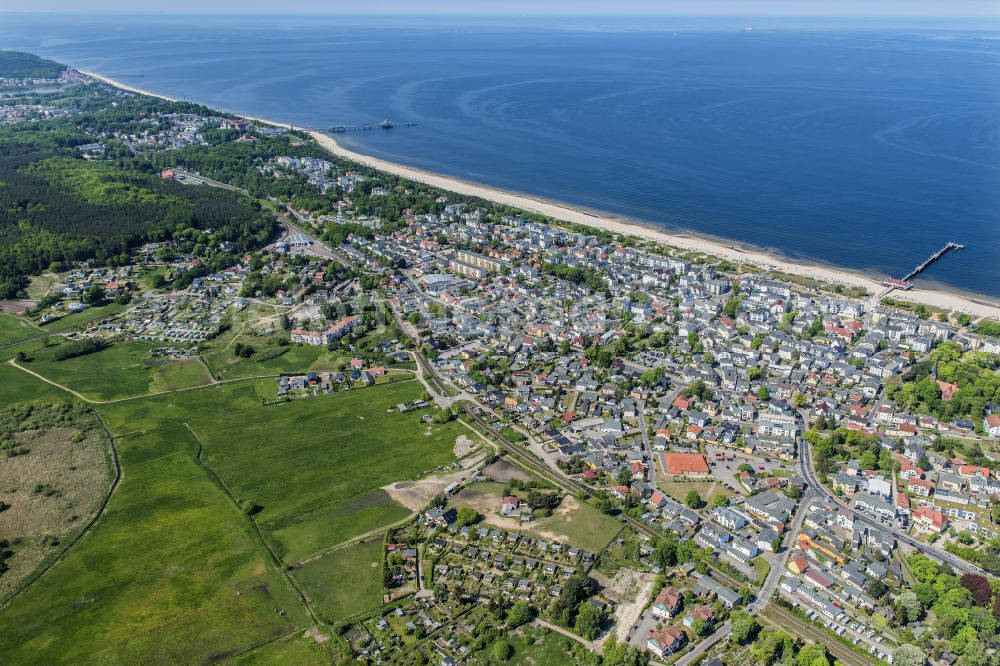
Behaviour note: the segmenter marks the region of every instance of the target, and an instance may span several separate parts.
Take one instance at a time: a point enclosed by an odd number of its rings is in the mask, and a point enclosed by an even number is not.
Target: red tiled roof
[[[706,474],[709,472],[709,468],[702,455],[694,453],[666,453],[664,456],[664,461],[668,474],[699,473]]]

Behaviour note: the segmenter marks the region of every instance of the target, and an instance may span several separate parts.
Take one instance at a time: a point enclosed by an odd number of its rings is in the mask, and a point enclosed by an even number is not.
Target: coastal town
[[[331,156],[306,134],[229,116],[165,110],[117,127],[84,126],[91,141],[74,146],[79,161],[107,165],[124,154],[149,161],[148,186],[254,197],[273,226],[258,248],[235,251],[232,238],[192,228],[130,247],[123,257],[51,264],[30,285],[37,297],[14,299],[37,334],[41,349],[18,348],[8,365],[45,378],[50,335],[62,346],[84,345],[65,358],[97,358],[110,347],[138,350],[147,369],[170,363],[203,364],[208,380],[178,390],[252,382],[245,405],[274,414],[322,414],[334,401],[404,383],[420,391],[374,414],[359,408],[352,426],[364,431],[367,419],[412,416],[420,424],[403,437],[430,437],[434,426],[457,426],[475,444],[449,464],[378,489],[408,508],[383,525],[343,543],[375,544],[380,602],[328,623],[362,664],[498,664],[505,635],[527,643],[566,639],[564,653],[580,664],[623,653],[636,663],[745,665],[817,657],[847,664],[989,664],[996,646],[994,577],[1000,573],[1000,342],[989,322],[822,282],[801,283],[750,264],[553,220],[386,176]],[[247,159],[250,185],[201,166],[199,151],[222,145],[254,152],[262,142],[269,147]],[[312,584],[298,573],[340,546],[281,562],[298,586]],[[4,107],[23,122],[71,115]],[[239,494],[233,497],[249,520],[265,508]],[[136,94],[114,91],[115,103]]]

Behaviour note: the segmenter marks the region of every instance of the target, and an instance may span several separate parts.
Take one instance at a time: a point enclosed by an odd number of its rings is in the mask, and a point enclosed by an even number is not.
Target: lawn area
[[[5,344],[45,334],[46,333],[24,318],[4,313],[0,313],[0,344]]]
[[[92,400],[104,401],[208,384],[211,380],[206,370],[197,359],[170,360],[145,358],[151,344],[119,342],[97,352],[61,361],[55,360],[55,352],[67,342],[59,341],[27,354],[32,361],[22,364],[27,368],[78,392]]]
[[[301,585],[322,620],[332,623],[342,620],[352,615],[375,608],[382,603],[382,571],[383,543],[381,538],[336,550],[291,572]]]
[[[409,479],[454,460],[455,438],[466,431],[459,423],[424,424],[419,421],[427,411],[399,414],[394,405],[420,397],[424,389],[417,381],[389,384],[262,407],[253,381],[232,383],[123,403],[107,413],[112,428],[126,432],[163,423],[188,423],[204,444],[204,459],[239,500],[253,501],[264,508],[255,517],[281,557],[293,563],[313,553],[367,531],[399,515],[399,510],[374,495],[361,500],[352,499],[395,481]],[[351,521],[341,504],[347,501],[346,508],[365,508],[362,519]]]
[[[29,664],[161,664],[214,662],[306,624],[307,614],[289,583],[268,558],[248,520],[195,461],[195,441],[181,424],[173,423],[116,439],[123,468],[122,480],[102,518],[57,566],[0,612],[0,646],[6,663]]]
[[[576,663],[570,656],[568,652],[572,645],[572,640],[546,629],[529,629],[522,629],[521,633],[507,634],[503,639],[513,650],[511,656],[504,663],[509,666],[537,666],[543,664],[547,666],[569,666]],[[492,656],[493,645],[491,644],[478,654],[486,658]]]
[[[657,479],[657,488],[666,493],[671,497],[683,503],[688,493],[692,490],[696,490],[701,497],[703,502],[709,502],[711,498],[720,493],[730,497],[735,494],[719,482],[714,480],[685,481],[672,479],[664,480]]]
[[[410,515],[410,511],[395,501],[383,490],[379,489],[319,508],[320,509],[298,517],[296,521],[284,527],[274,529],[272,533],[273,539],[289,560],[294,561],[354,537],[400,521]]]
[[[762,556],[758,556],[751,560],[751,563],[756,574],[758,583],[763,583],[770,572],[771,566],[767,559]]]

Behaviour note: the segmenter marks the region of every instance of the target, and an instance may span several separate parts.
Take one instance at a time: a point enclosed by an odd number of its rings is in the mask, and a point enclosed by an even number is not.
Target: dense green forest
[[[904,384],[888,388],[888,396],[900,406],[931,414],[942,419],[971,418],[979,429],[983,415],[989,405],[1000,404],[1000,376],[995,371],[1000,365],[1000,359],[997,355],[980,352],[964,352],[956,342],[945,342],[937,347],[926,361],[915,364],[903,377]],[[960,388],[949,401],[943,400],[940,388],[931,375],[936,365],[938,380],[954,384]]]
[[[0,155],[0,298],[13,298],[26,284],[27,275],[44,270],[53,262],[93,259],[100,264],[126,263],[128,251],[143,242],[185,238],[192,242],[192,250],[209,260],[217,259],[222,266],[228,263],[224,256],[215,256],[220,242],[229,241],[229,253],[236,253],[267,241],[274,231],[273,216],[264,213],[256,202],[247,197],[231,192],[186,186],[133,170],[45,152]],[[210,238],[195,231],[211,229]]]
[[[94,141],[94,134],[114,128],[129,128],[152,111],[208,112],[202,107],[134,97],[112,108],[108,100],[117,93],[101,88],[87,91],[71,90],[33,100],[49,104],[69,104],[86,111],[67,118],[0,127],[0,299],[14,298],[22,294],[30,275],[46,269],[54,262],[92,260],[101,265],[126,263],[129,251],[144,242],[172,240],[178,242],[180,250],[200,256],[211,269],[228,266],[239,253],[267,242],[275,230],[274,216],[265,212],[255,200],[237,193],[208,188],[187,186],[159,178],[159,167],[142,154],[133,155],[119,144],[120,157],[104,161],[86,161],[74,147]],[[114,142],[109,142],[109,154],[116,150]]]
[[[14,51],[0,51],[0,77],[9,78],[56,78],[66,69],[65,65],[49,60],[43,59],[33,54]]]

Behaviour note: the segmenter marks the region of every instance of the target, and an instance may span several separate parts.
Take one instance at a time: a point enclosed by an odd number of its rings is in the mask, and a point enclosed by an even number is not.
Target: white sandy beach
[[[561,220],[663,243],[683,250],[701,252],[761,269],[777,271],[843,285],[861,287],[873,294],[879,294],[885,289],[876,280],[846,269],[794,262],[762,251],[740,248],[710,239],[656,230],[608,215],[600,215],[564,205],[398,164],[352,151],[338,144],[334,138],[317,131],[310,131],[311,136],[322,146],[334,154],[377,169],[448,191],[481,198]],[[950,292],[915,288],[907,292],[893,291],[892,298],[910,301],[972,315],[1000,320],[1000,304],[989,302],[988,297],[974,298]],[[125,90],[178,102],[175,98],[127,85],[97,73],[81,72],[98,80]],[[246,119],[284,127],[291,127],[286,123],[245,115]]]

